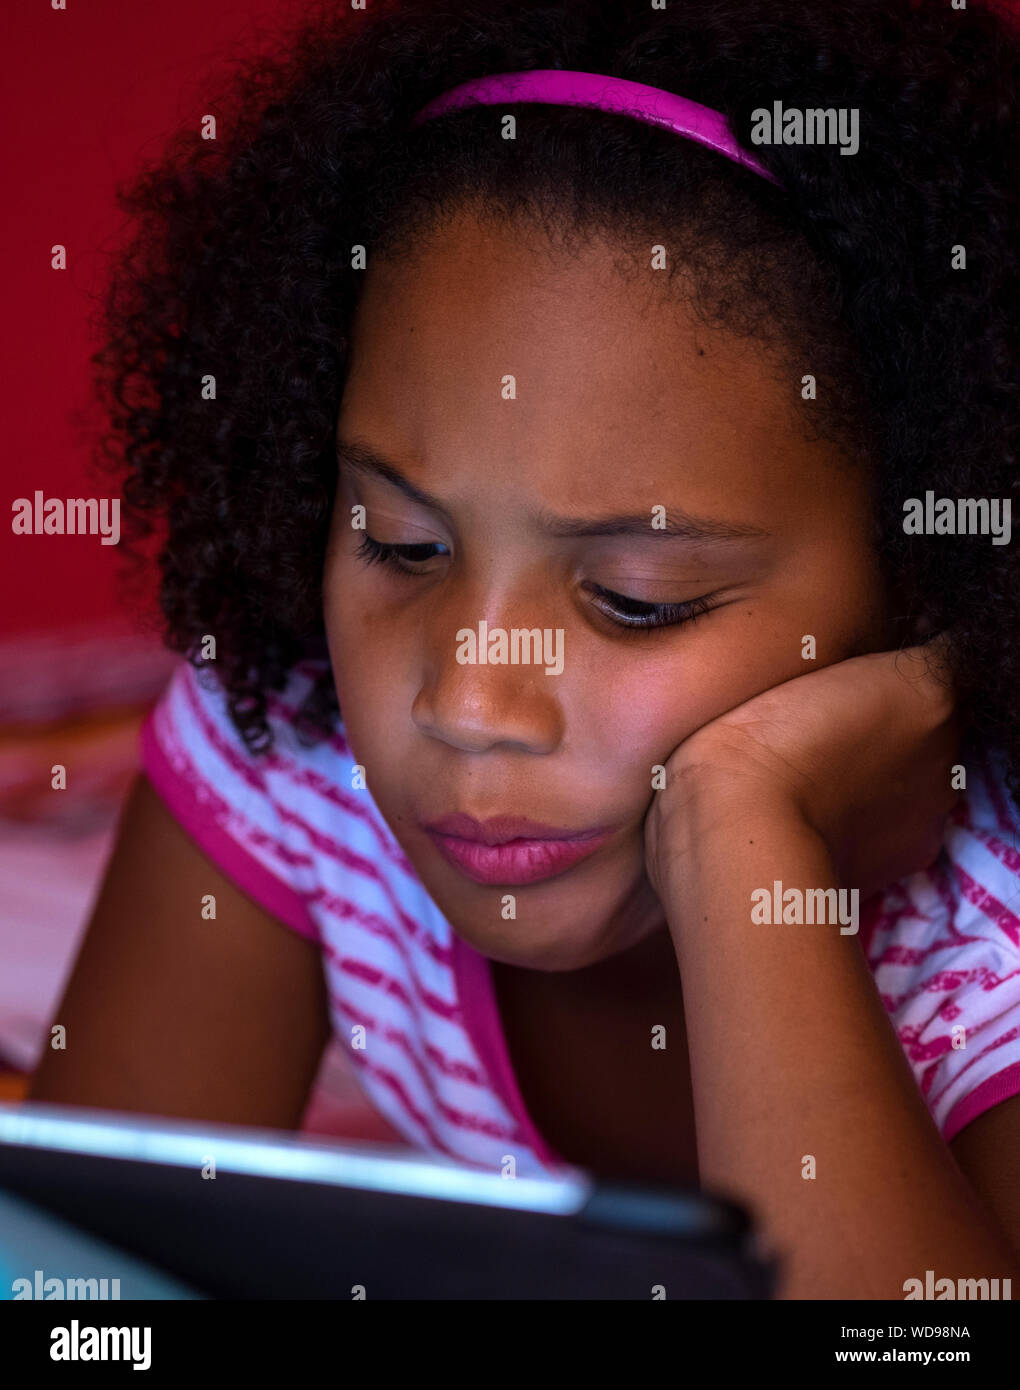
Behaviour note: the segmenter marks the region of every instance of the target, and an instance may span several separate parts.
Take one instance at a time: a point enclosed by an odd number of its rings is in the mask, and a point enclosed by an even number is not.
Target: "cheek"
[[[393,709],[400,697],[400,672],[407,669],[407,653],[394,625],[372,619],[372,609],[359,591],[357,563],[342,554],[327,561],[323,589],[323,613],[328,646],[346,731],[352,746],[367,757],[372,755],[374,741],[380,739],[385,729],[393,727]]]
[[[737,675],[732,654],[721,641],[697,643],[691,633],[678,642],[671,658],[607,658],[606,680],[599,683],[598,706],[581,715],[582,725],[599,731],[599,745],[591,754],[604,769],[607,783],[635,785],[643,798],[651,797],[652,766],[663,763],[681,742],[735,702],[730,697]]]
[[[800,626],[764,621],[760,612],[750,605],[734,605],[725,615],[721,612],[699,629],[691,626],[678,636],[670,656],[653,660],[637,656],[613,663],[600,687],[598,703],[581,716],[589,728],[598,729],[600,746],[591,752],[605,768],[608,782],[625,775],[650,791],[651,766],[664,763],[680,743],[714,719],[771,687],[806,673],[810,666],[801,658]]]

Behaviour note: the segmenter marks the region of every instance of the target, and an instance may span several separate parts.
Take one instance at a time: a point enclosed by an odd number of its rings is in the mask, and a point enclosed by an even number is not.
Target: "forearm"
[[[707,1189],[731,1194],[754,1209],[770,1247],[785,1260],[780,1296],[791,1298],[903,1298],[904,1281],[934,1269],[937,1277],[1018,1277],[1018,1260],[959,1171],[927,1111],[854,934],[841,935],[839,924],[757,924],[752,921],[752,892],[781,880],[784,890],[838,887],[835,871],[823,841],[798,818],[706,799],[688,822],[689,843],[676,844],[660,890],[674,940],[684,989],[701,1180]]]

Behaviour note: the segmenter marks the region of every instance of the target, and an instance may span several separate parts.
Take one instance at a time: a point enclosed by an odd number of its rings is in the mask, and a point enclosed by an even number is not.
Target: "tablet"
[[[575,1168],[543,1178],[507,1178],[438,1156],[381,1144],[345,1143],[266,1130],[27,1102],[0,1105],[0,1187],[121,1248],[209,1297],[240,1299],[758,1299],[772,1296],[775,1270],[757,1256],[750,1220],[740,1207],[693,1190],[603,1181]]]

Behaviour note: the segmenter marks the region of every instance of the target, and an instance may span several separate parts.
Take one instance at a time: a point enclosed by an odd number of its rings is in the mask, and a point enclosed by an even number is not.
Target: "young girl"
[[[141,228],[111,291],[103,375],[136,519],[164,518],[162,601],[171,643],[188,657],[143,731],[143,770],[79,959],[57,1016],[69,1041],[39,1067],[31,1098],[294,1128],[331,1031],[344,1043],[373,1104],[412,1144],[512,1177],[570,1164],[637,1181],[697,1183],[748,1204],[782,1263],[783,1297],[903,1298],[926,1279],[1020,1279],[1020,748],[1017,566],[1008,527],[1015,474],[1009,302],[1015,302],[1015,48],[1008,24],[974,1],[959,12],[940,0],[691,0],[675,6],[530,0],[404,0],[318,16],[280,59],[244,73],[211,141],[192,133],[133,192]]]

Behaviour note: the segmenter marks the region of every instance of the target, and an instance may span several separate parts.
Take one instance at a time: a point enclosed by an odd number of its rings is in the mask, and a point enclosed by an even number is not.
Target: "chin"
[[[599,925],[593,936],[591,918],[564,926],[563,919],[536,923],[534,917],[526,922],[500,922],[490,931],[478,931],[478,917],[460,922],[449,916],[450,927],[471,947],[503,965],[517,966],[520,970],[547,970],[551,973],[565,973],[569,970],[583,970],[625,950],[633,942],[620,940],[612,933],[610,920]]]
[[[460,923],[450,916],[450,924],[458,936],[476,951],[499,963],[524,969],[552,972],[567,972],[581,969],[598,961],[613,953],[613,948],[602,938],[593,939],[589,928],[565,934],[562,927],[544,929],[533,920],[525,924],[518,922],[500,922],[499,927],[490,932],[479,932],[476,921]]]

